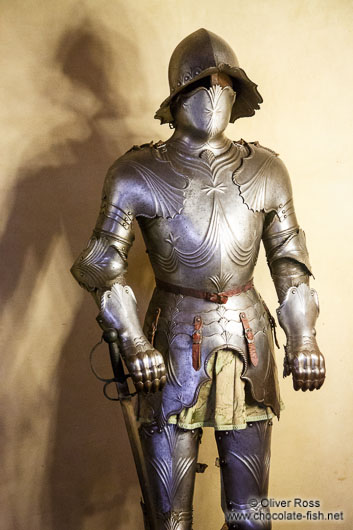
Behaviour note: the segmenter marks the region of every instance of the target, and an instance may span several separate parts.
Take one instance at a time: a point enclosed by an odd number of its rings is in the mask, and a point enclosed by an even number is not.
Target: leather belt
[[[231,290],[217,293],[212,293],[205,291],[197,290],[192,288],[184,287],[168,283],[163,281],[156,278],[156,285],[159,289],[176,294],[181,294],[185,296],[189,296],[203,299],[219,304],[223,304],[227,303],[229,297],[231,297],[247,291],[253,288],[253,279],[252,279],[244,285],[235,288]]]

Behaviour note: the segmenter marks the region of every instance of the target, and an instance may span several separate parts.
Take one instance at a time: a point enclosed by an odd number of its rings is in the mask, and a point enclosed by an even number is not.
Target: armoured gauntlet
[[[136,300],[133,291],[129,286],[118,283],[115,283],[110,289],[103,292],[100,296],[100,311],[97,317],[97,320],[102,329],[115,328],[119,334],[119,345],[129,372],[132,377],[137,390],[147,392],[161,390],[166,381],[164,363],[162,355],[156,350],[151,345],[143,333],[137,314]]]
[[[293,380],[293,385],[295,390],[301,389],[304,391],[318,389],[322,386],[325,376],[325,365],[324,358],[319,349],[316,340],[315,324],[319,313],[319,309],[318,296],[315,290],[310,288],[307,282],[293,281],[293,277],[291,277],[292,286],[289,286],[277,312],[278,320],[286,335],[287,343],[285,347],[284,372],[284,378],[292,372]]]
[[[284,378],[292,373],[294,389],[304,391],[318,389],[322,386],[325,378],[325,362],[316,342],[315,324],[319,313],[318,293],[309,287],[310,265],[303,231],[297,226],[277,233],[274,229],[278,223],[272,223],[271,236],[268,232],[264,242],[273,280],[276,288],[280,304],[277,310],[278,321],[285,332],[287,340],[285,348],[284,371]]]
[[[127,252],[131,245],[134,238],[132,230],[132,212],[125,212],[103,200],[101,213],[96,226],[95,234],[89,242],[88,246],[81,254],[70,270],[80,285],[92,293],[100,309],[97,320],[103,331],[113,327],[117,330],[120,350],[137,390],[148,392],[162,389],[166,381],[164,361],[162,355],[152,347],[144,335],[137,314],[136,299],[130,287],[125,284],[125,280]]]

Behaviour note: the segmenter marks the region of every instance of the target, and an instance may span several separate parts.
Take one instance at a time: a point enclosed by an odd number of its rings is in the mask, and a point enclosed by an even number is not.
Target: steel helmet
[[[236,55],[227,43],[219,36],[205,29],[201,28],[183,39],[175,49],[171,57],[168,71],[170,91],[169,97],[165,99],[154,117],[161,120],[161,124],[173,121],[170,105],[173,99],[188,86],[197,81],[214,73],[223,72],[231,77],[233,81],[233,87],[237,94],[232,110],[230,121],[232,124],[237,118],[255,115],[255,109],[260,109],[259,105],[263,100],[257,89],[257,85],[249,79],[244,70],[240,68]]]

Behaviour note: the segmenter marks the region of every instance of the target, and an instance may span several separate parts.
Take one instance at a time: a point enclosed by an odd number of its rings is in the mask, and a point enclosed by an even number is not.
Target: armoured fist
[[[284,363],[284,378],[292,372],[294,389],[304,391],[318,389],[322,386],[325,378],[325,363],[324,358],[319,349],[316,340],[315,322],[319,313],[318,297],[316,291],[304,283],[296,287],[290,287],[281,305],[277,310],[278,319],[281,326],[285,331],[287,339],[286,353]]]
[[[285,377],[292,373],[293,381],[293,386],[296,391],[300,389],[304,391],[309,390],[319,389],[324,382],[325,376],[325,361],[323,356],[319,350],[315,339],[312,338],[300,347],[287,346],[284,362],[284,370],[283,375]]]
[[[134,344],[128,347],[125,351],[124,357],[127,368],[138,392],[143,391],[147,393],[162,390],[166,382],[166,373],[164,361],[162,355],[150,345],[150,344],[143,336],[138,339],[135,339]]]
[[[163,357],[158,351],[154,349],[143,334],[137,315],[136,300],[130,287],[115,282],[111,289],[99,294],[100,311],[97,320],[101,328],[104,330],[112,328],[116,330],[118,334],[119,347],[128,370],[136,387],[137,391],[154,392],[162,389],[166,382],[166,372]]]

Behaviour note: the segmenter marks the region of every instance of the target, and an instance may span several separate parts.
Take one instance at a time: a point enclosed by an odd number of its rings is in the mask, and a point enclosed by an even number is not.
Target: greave
[[[181,429],[175,425],[168,424],[160,431],[155,425],[148,424],[140,426],[140,435],[151,485],[158,523],[158,530],[192,530],[192,504],[199,445],[202,433],[202,429],[188,430]]]
[[[268,518],[268,510],[262,508],[261,499],[267,497],[268,489],[270,457],[271,426],[273,422],[265,420],[249,423],[245,430],[216,431],[215,434],[218,448],[221,473],[222,499],[222,506],[229,529],[264,530],[271,530],[271,522]]]

